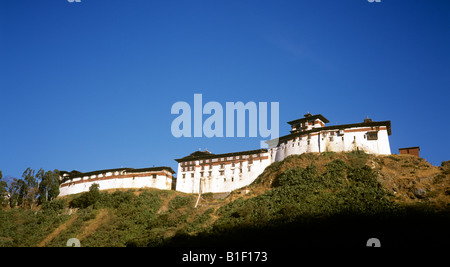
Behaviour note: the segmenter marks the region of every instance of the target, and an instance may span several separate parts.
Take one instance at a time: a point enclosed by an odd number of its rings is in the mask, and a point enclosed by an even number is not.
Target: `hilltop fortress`
[[[388,135],[391,135],[391,121],[373,121],[368,118],[359,123],[325,126],[329,122],[322,114],[312,115],[308,113],[302,118],[288,122],[291,126],[290,134],[271,140],[267,141],[268,149],[261,149],[221,154],[214,154],[208,151],[197,151],[187,156],[175,159],[178,163],[178,173],[177,178],[173,177],[174,171],[169,167],[158,167],[138,169],[128,168],[101,170],[84,173],[76,171],[60,171],[60,196],[68,195],[88,191],[93,182],[99,184],[100,190],[123,188],[141,188],[148,187],[169,190],[173,189],[187,193],[212,193],[229,192],[249,185],[273,162],[280,161],[290,155],[311,152],[345,152],[360,150],[370,154],[391,154]]]

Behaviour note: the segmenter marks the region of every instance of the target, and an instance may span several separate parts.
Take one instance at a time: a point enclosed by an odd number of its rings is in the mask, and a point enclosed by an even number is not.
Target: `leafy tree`
[[[39,202],[41,203],[55,199],[59,194],[59,171],[57,170],[44,172],[44,170],[40,169],[36,175],[40,181],[38,189],[39,197]]]
[[[32,208],[37,204],[41,204],[44,202],[54,200],[59,194],[59,171],[57,170],[45,172],[42,168],[36,173],[31,168],[27,168],[24,172],[21,179],[13,178],[11,183],[9,185],[5,182],[1,180],[1,171],[0,174],[0,206],[5,200],[5,196],[9,196],[9,203],[10,207],[20,206]]]
[[[99,184],[95,183],[89,187],[88,198],[89,203],[92,205],[96,204],[100,199],[101,195],[100,194],[99,188]]]
[[[9,201],[10,203],[10,207],[20,206],[23,204],[25,195],[26,195],[27,190],[27,186],[25,182],[21,179],[13,178],[13,180],[10,185],[9,184],[8,190],[10,197]]]
[[[2,207],[7,204],[7,199],[8,195],[7,188],[7,183],[4,181],[2,181],[3,175],[2,177],[2,173],[0,170],[0,206],[2,206]]]
[[[55,169],[54,171],[48,171],[48,177],[47,179],[49,180],[48,189],[48,200],[50,201],[54,199],[56,199],[60,192],[59,188],[60,184],[59,177],[59,170]]]
[[[38,189],[39,181],[37,180],[37,176],[35,175],[35,171],[30,168],[27,168],[23,174],[22,176],[24,181],[26,185],[23,191],[24,195],[24,204],[30,206],[32,209],[37,200],[38,194]]]

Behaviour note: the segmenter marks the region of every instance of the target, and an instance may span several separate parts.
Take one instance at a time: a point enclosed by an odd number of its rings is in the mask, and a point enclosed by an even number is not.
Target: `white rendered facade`
[[[187,193],[216,193],[229,192],[250,185],[264,170],[267,166],[276,161],[281,161],[290,155],[311,152],[347,152],[359,150],[372,154],[379,154],[386,155],[391,153],[389,142],[391,131],[390,121],[382,121],[374,122],[367,118],[364,122],[351,124],[325,126],[329,121],[321,115],[312,115],[308,113],[303,118],[289,122],[292,128],[291,133],[276,139],[268,141],[269,149],[263,149],[222,154],[213,154],[207,151],[198,151],[180,159],[175,159],[178,163],[176,186],[175,190]],[[86,192],[93,183],[99,184],[101,190],[123,188],[154,188],[168,190],[172,188],[172,176],[174,172],[170,167],[158,167],[154,168],[138,169],[125,168],[82,173],[74,171],[70,172],[61,172],[61,178],[63,182],[60,186],[60,196]]]
[[[173,169],[166,167],[155,167],[157,168],[137,169],[125,168],[84,173],[74,172],[61,172],[61,179],[66,181],[60,184],[60,192],[59,196],[63,196],[73,194],[89,191],[89,187],[94,183],[99,184],[99,190],[127,188],[154,188],[167,190],[171,190]]]
[[[178,173],[177,177],[176,190],[187,193],[211,193],[230,192],[236,189],[244,187],[252,183],[264,170],[271,162],[268,151],[265,149],[234,153],[220,154],[215,155],[208,152],[196,152],[182,159],[177,159],[178,163]]]
[[[327,121],[322,115],[307,116],[303,119],[291,122],[292,128],[291,134],[267,142],[269,145],[269,152],[273,162],[282,160],[290,155],[311,152],[348,152],[360,150],[370,154],[380,154],[384,155],[391,154],[388,136],[390,135],[390,121],[373,122],[369,118],[360,123],[342,125],[324,126]],[[311,117],[311,121],[307,120]]]

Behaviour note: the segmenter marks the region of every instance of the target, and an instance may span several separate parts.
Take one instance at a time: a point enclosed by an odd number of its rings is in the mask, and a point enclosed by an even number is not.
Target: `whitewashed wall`
[[[262,154],[262,158],[255,160],[250,164],[248,160],[242,161],[242,166],[237,162],[233,168],[231,163],[224,163],[224,169],[221,168],[220,164],[212,165],[211,170],[209,167],[202,170],[198,159],[195,163],[196,166],[193,171],[183,171],[180,162],[178,165],[178,170],[176,190],[187,193],[198,193],[200,188],[200,181],[203,183],[201,187],[202,193],[210,193],[230,192],[234,190],[251,184],[264,170],[271,162],[269,155],[267,152]],[[225,171],[223,175],[219,174],[221,170]],[[204,176],[200,177],[203,170]],[[193,179],[191,176],[192,172],[194,175]],[[209,171],[211,171],[211,175],[209,175]],[[183,174],[185,174],[185,178],[183,178]],[[250,172],[248,168],[250,165]]]
[[[273,161],[280,161],[290,155],[296,154],[300,154],[308,152],[349,152],[355,150],[361,150],[370,154],[391,154],[387,130],[383,129],[378,131],[378,140],[368,140],[366,134],[367,134],[366,127],[360,127],[358,128],[350,128],[344,130],[343,134],[336,134],[337,130],[333,130],[334,135],[330,135],[331,130],[312,133],[309,140],[307,136],[297,137],[296,138],[282,143],[277,146],[269,147],[269,152]],[[308,145],[308,140],[310,141]]]
[[[75,178],[66,182],[60,186],[60,192],[59,196],[63,196],[67,195],[80,193],[89,191],[90,186],[95,183],[99,184],[99,189],[102,190],[110,189],[129,188],[154,188],[166,190],[171,190],[172,178],[164,175],[158,175],[154,179],[151,173],[149,176],[139,177],[138,176],[132,177],[128,177],[124,178],[119,176],[119,177],[102,180],[94,180],[99,177],[95,175],[91,177],[84,176],[82,183],[75,183],[81,180],[81,178]],[[104,177],[113,176],[110,172],[109,175],[105,175]]]

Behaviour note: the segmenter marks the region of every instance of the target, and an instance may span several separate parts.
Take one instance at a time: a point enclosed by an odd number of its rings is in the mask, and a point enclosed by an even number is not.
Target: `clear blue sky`
[[[219,153],[258,149],[260,138],[174,138],[169,127],[176,116],[169,112],[176,101],[193,102],[194,93],[203,93],[203,101],[234,102],[280,102],[280,135],[288,134],[289,126],[285,122],[299,118],[307,112],[325,115],[331,125],[360,122],[367,116],[376,121],[390,120],[392,124],[391,151],[398,154],[398,147],[421,146],[420,155],[436,166],[450,158],[449,124],[450,54],[450,1],[408,0],[383,0],[379,3],[370,3],[366,0],[265,1],[229,0],[199,1],[195,0],[171,1],[124,0],[106,1],[83,0],[79,3],[70,3],[66,0],[1,0],[0,5],[0,168],[4,175],[19,177],[26,168],[88,171],[121,167],[170,166],[176,170],[175,158],[183,157],[200,148]]]

